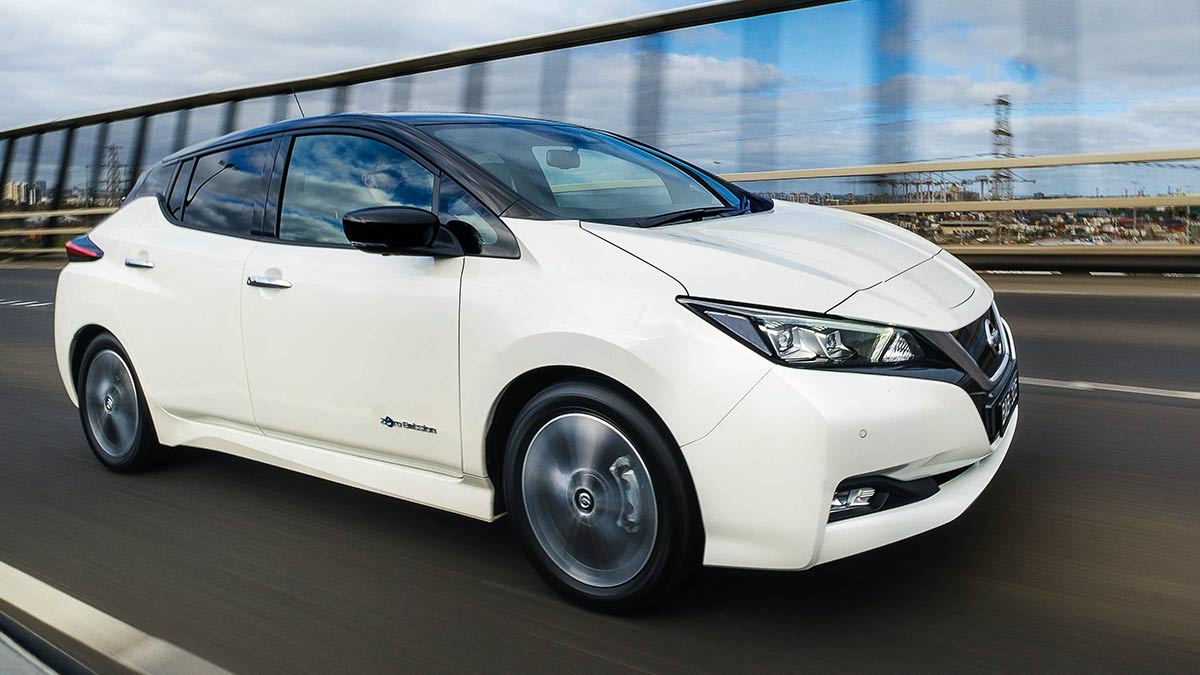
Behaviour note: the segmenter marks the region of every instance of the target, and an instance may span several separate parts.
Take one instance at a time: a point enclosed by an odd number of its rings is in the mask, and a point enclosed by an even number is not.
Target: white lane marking
[[[49,302],[36,300],[18,300],[20,299],[8,300],[0,299],[0,305],[5,305],[15,307],[37,307],[48,306],[54,304],[53,302]]]
[[[1100,294],[1083,291],[1047,290],[1023,289],[993,289],[996,294],[1017,294],[1040,295],[1100,295]]]
[[[19,611],[111,659],[121,666],[140,673],[178,672],[195,673],[226,673],[221,668],[172,644],[149,635],[84,603],[13,567],[0,562],[0,600],[14,607]]]
[[[1054,276],[1061,275],[1061,272],[1053,271],[1034,271],[1012,270],[983,270],[979,272],[983,274],[1000,275],[1027,276]]]
[[[1194,391],[1161,389],[1115,384],[1078,381],[1069,381],[1024,377],[1019,378],[1022,385],[1089,391],[1102,391],[1184,399],[1200,401],[1200,392]]]

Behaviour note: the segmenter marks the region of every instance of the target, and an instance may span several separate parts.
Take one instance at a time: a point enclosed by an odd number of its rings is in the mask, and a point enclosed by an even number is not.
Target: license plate
[[[998,402],[1000,413],[1000,426],[1001,434],[1005,430],[1007,426],[1012,413],[1016,407],[1018,399],[1018,394],[1019,378],[1014,376],[1012,380],[1001,395]]]

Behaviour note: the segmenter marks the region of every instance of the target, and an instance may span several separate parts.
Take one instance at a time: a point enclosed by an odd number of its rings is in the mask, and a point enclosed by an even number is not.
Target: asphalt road
[[[612,617],[579,610],[550,593],[527,564],[506,521],[488,525],[215,453],[184,449],[150,473],[126,477],[107,472],[92,458],[53,364],[52,307],[0,305],[0,559],[120,619],[233,671],[270,673],[405,670],[597,671],[792,670],[1016,671],[1055,670],[1197,671],[1200,659],[1200,400],[1025,387],[1018,437],[996,481],[961,519],[939,530],[860,556],[797,574],[705,569],[691,588],[664,609],[639,617]],[[998,302],[1018,335],[1023,376],[1200,391],[1200,299],[1005,294]],[[53,300],[53,271],[0,271],[0,299]]]

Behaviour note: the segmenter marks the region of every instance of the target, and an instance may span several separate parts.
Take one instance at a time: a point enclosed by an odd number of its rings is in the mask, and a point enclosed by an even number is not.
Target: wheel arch
[[[568,381],[583,381],[601,384],[624,396],[647,415],[670,442],[671,447],[679,460],[693,506],[703,522],[695,486],[687,463],[681,451],[679,442],[662,418],[642,396],[616,379],[597,371],[577,366],[554,365],[540,367],[526,372],[513,379],[501,392],[492,408],[485,438],[485,466],[493,484],[495,514],[501,514],[507,511],[502,476],[507,441],[520,410],[538,393],[553,385]]]
[[[77,330],[72,338],[69,349],[69,373],[71,380],[72,391],[78,391],[78,380],[83,358],[88,346],[96,339],[102,335],[108,335],[119,342],[112,330],[98,324],[87,324]]]

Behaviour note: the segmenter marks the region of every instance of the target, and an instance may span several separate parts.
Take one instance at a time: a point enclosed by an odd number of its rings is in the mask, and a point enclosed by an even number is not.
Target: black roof
[[[408,112],[404,113],[341,113],[307,117],[288,120],[233,133],[199,142],[168,155],[161,161],[166,162],[212,147],[300,129],[324,126],[358,126],[366,128],[397,125],[414,127],[436,124],[468,124],[472,123],[513,124],[538,124],[576,126],[568,123],[542,119],[499,115],[463,113]]]
[[[488,123],[534,124],[545,124],[577,126],[553,120],[525,117],[487,114],[465,113],[434,113],[407,112],[403,113],[388,113],[377,115],[417,126],[433,124]]]
[[[230,134],[187,147],[161,160],[165,163],[242,143],[268,138],[295,130],[340,127],[369,131],[398,140],[420,157],[452,176],[458,183],[494,213],[518,218],[553,219],[554,215],[524,199],[512,187],[481,168],[428,133],[420,130],[422,126],[437,124],[502,124],[579,126],[556,121],[512,116],[454,113],[341,113],[289,120]],[[755,203],[762,199],[752,195],[712,174],[680,160],[670,159],[725,186],[736,193],[746,195]],[[765,199],[762,210],[769,207],[770,201]],[[660,157],[668,157],[655,150]]]

